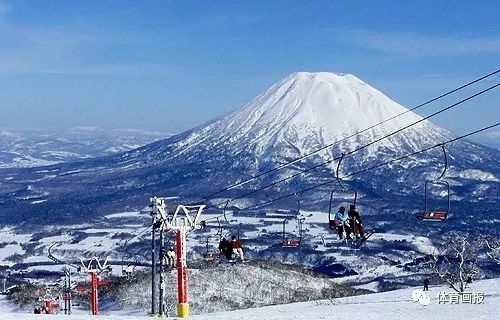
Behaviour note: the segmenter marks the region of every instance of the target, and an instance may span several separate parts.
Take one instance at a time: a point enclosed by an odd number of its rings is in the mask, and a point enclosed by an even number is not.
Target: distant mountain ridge
[[[171,135],[165,133],[142,130],[126,129],[106,129],[95,127],[73,127],[60,132],[53,132],[49,130],[38,130],[0,129],[0,168],[36,167],[97,157],[107,156],[117,153],[137,148],[157,140],[166,138]]]

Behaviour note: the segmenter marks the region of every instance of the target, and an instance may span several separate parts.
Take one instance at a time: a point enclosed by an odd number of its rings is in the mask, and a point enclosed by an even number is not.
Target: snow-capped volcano
[[[288,175],[349,152],[374,141],[422,118],[354,76],[349,74],[299,72],[291,75],[229,114],[178,135],[117,155],[70,164],[62,164],[41,168],[0,171],[0,206],[4,206],[6,212],[27,213],[22,201],[28,201],[36,212],[48,212],[71,216],[81,212],[94,213],[128,205],[144,205],[150,195],[178,195],[195,202],[201,201],[208,194],[350,136],[354,136],[294,165],[265,176],[219,197],[233,197]],[[443,154],[437,149],[430,152],[407,159],[349,179],[363,197],[391,198],[395,193],[411,201],[411,195],[421,195],[421,187],[425,180],[437,177],[443,168]],[[461,140],[448,146],[449,168],[446,178],[451,180],[456,199],[471,197],[481,200],[497,194],[500,152],[466,141]],[[341,170],[342,175],[449,140],[454,135],[428,121],[423,121],[416,125],[348,156],[344,161]],[[336,163],[331,163],[252,196],[250,202],[307,187],[332,179]],[[320,193],[309,194],[312,203],[325,200],[325,195],[333,186],[313,190]],[[362,130],[405,112],[405,114],[359,134]],[[26,184],[32,185],[32,196],[26,195]]]
[[[266,161],[266,156],[274,154],[279,157],[295,157],[312,152],[325,145],[334,143],[409,110],[390,99],[382,93],[351,74],[341,74],[321,72],[317,73],[300,72],[291,75],[230,114],[199,128],[180,141],[177,146],[185,152],[202,144],[206,148],[217,148],[222,146],[226,152],[236,154],[244,149],[249,150],[259,159]],[[451,137],[450,133],[426,121],[411,129],[406,133],[381,142],[371,148],[372,152],[384,148],[394,149],[410,146],[414,149],[420,148],[426,141]],[[339,148],[344,152],[348,152],[365,143],[388,134],[407,125],[422,119],[416,113],[408,112],[402,116],[367,131],[361,135],[345,141]]]
[[[300,72],[292,75],[277,84],[242,107],[223,119],[219,124],[225,124],[225,128],[219,128],[219,133],[226,135],[231,134],[234,141],[241,139],[247,139],[250,144],[262,147],[256,149],[261,151],[263,147],[271,147],[270,142],[290,140],[298,143],[299,150],[308,149],[307,144],[329,144],[372,126],[384,120],[405,112],[407,109],[394,102],[377,90],[350,74],[343,75],[332,73],[310,73]],[[417,114],[410,113],[389,126],[380,126],[372,130],[374,134],[388,134],[394,126],[403,126],[421,119]]]

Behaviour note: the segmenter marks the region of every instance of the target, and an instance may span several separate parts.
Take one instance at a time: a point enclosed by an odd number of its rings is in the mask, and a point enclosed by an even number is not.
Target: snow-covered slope
[[[425,306],[412,300],[412,294],[416,288],[411,288],[381,293],[337,299],[304,302],[233,311],[190,316],[194,320],[254,320],[266,319],[270,320],[297,319],[303,320],[310,319],[336,319],[345,318],[358,320],[429,319],[449,320],[462,319],[496,319],[498,314],[498,306],[500,302],[500,279],[494,279],[474,282],[469,292],[484,293],[484,299],[482,304],[463,303],[455,304],[448,303],[438,304],[437,296],[439,292],[450,293],[450,289],[445,286],[431,286],[428,294],[431,301],[429,305]],[[11,313],[5,310],[0,310],[0,318],[16,320],[40,319],[41,315],[34,315],[18,313]],[[115,315],[110,314],[99,318],[113,320],[130,320],[151,319],[146,316],[127,316],[122,313]],[[78,314],[70,317],[75,320],[86,320],[95,319],[94,316]],[[61,315],[46,317],[52,319],[66,319],[67,317]]]
[[[235,154],[245,147],[247,152],[251,151],[259,160],[270,156],[293,157],[309,153],[325,145],[330,144],[357,133],[380,122],[405,112],[407,109],[393,101],[379,91],[352,75],[321,72],[317,73],[298,72],[292,75],[275,85],[239,109],[221,119],[196,130],[177,143],[178,148],[183,150],[178,154],[183,154],[201,145],[207,148],[223,148]],[[375,152],[384,148],[404,148],[408,145],[414,148],[421,147],[425,142],[450,137],[450,133],[428,122],[424,122],[415,129],[404,135],[393,137],[374,146],[370,151]],[[346,152],[354,149],[369,139],[380,137],[421,119],[416,113],[408,113],[384,125],[378,126],[368,131],[363,135],[347,141],[339,148]]]
[[[275,264],[262,261],[250,261],[243,265],[233,265],[225,264],[189,270],[189,291],[191,302],[191,309],[193,314],[202,314],[226,310],[247,309],[261,306],[328,298],[358,295],[367,293],[367,290],[360,290],[336,283],[334,279],[329,279],[318,274],[309,273],[304,269],[293,267],[283,264]],[[151,279],[149,274],[144,273],[131,283],[122,283],[107,295],[119,305],[117,309],[136,309],[146,313],[150,308]],[[165,285],[167,289],[165,293],[166,311],[171,314],[175,313],[177,302],[177,296],[176,291],[171,289],[176,288],[177,274],[175,269],[165,274]],[[231,279],[228,283],[222,279]]]
[[[448,304],[437,304],[437,296],[440,291],[450,293],[449,288],[442,286],[431,287],[429,293],[431,304],[424,306],[412,300],[412,293],[416,288],[406,289],[382,293],[337,299],[329,301],[315,301],[266,307],[244,311],[235,311],[223,313],[216,313],[207,315],[193,316],[192,318],[197,320],[208,319],[243,319],[249,320],[258,319],[338,319],[346,316],[350,319],[369,319],[373,320],[404,319],[410,317],[416,319],[491,319],[496,317],[497,311],[497,305],[500,300],[498,293],[500,289],[500,282],[496,279],[478,282],[471,288],[473,292],[480,292],[485,293],[484,304]]]

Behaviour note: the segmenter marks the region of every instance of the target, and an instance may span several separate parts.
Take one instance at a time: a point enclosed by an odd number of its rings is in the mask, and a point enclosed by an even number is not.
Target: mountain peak
[[[344,85],[356,83],[361,84],[359,83],[366,84],[355,76],[351,74],[346,73],[328,72],[313,72],[299,71],[291,74],[275,84],[271,89],[276,86],[284,85],[292,83],[300,83],[301,85],[305,85],[315,83],[330,83],[340,85]]]
[[[338,82],[343,83],[352,81],[356,82],[360,82],[365,83],[352,74],[348,73],[332,72],[315,72],[302,71],[296,72],[291,74],[283,80],[286,81],[308,81],[323,82],[321,81],[328,82]]]
[[[308,153],[325,145],[334,143],[348,136],[356,135],[338,147],[348,151],[375,137],[380,137],[421,119],[421,117],[395,102],[376,89],[351,74],[324,72],[296,72],[283,79],[238,109],[225,116],[198,128],[190,133],[186,140],[180,141],[179,148],[189,144],[194,148],[196,144],[208,148],[228,148],[238,150],[245,149],[255,154],[257,158],[272,154],[281,157],[293,157]],[[409,130],[413,133],[385,140],[369,149],[372,156],[380,148],[398,149],[404,145],[420,146],[423,142],[422,133],[428,137],[444,134],[443,130],[424,120],[417,131]],[[378,123],[404,113],[386,124],[365,131]],[[363,136],[355,136],[363,130]]]
[[[406,111],[407,109],[393,101],[382,93],[351,74],[345,74],[325,72],[296,72],[280,81],[245,105],[228,116],[224,122],[239,126],[237,131],[241,132],[256,131],[257,136],[265,132],[286,130],[288,128],[295,132],[299,138],[304,137],[300,134],[320,134],[329,141],[333,141],[362,130],[384,120]],[[399,119],[398,124],[405,125],[421,118],[415,114],[410,113]]]
[[[327,72],[323,71],[317,72],[303,71],[299,71],[294,73],[292,73],[289,77],[313,78],[332,78],[337,77],[352,76],[352,74],[336,72]]]

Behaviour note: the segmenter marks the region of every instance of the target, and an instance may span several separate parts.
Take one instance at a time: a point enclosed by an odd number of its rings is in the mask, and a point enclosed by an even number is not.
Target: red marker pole
[[[188,292],[188,276],[186,250],[186,229],[181,227],[176,232],[176,247],[177,261],[178,283],[178,317],[185,318],[189,316],[189,308],[187,290]]]
[[[99,283],[98,278],[96,272],[90,272],[91,282],[91,314],[94,315],[98,315],[98,287]]]

